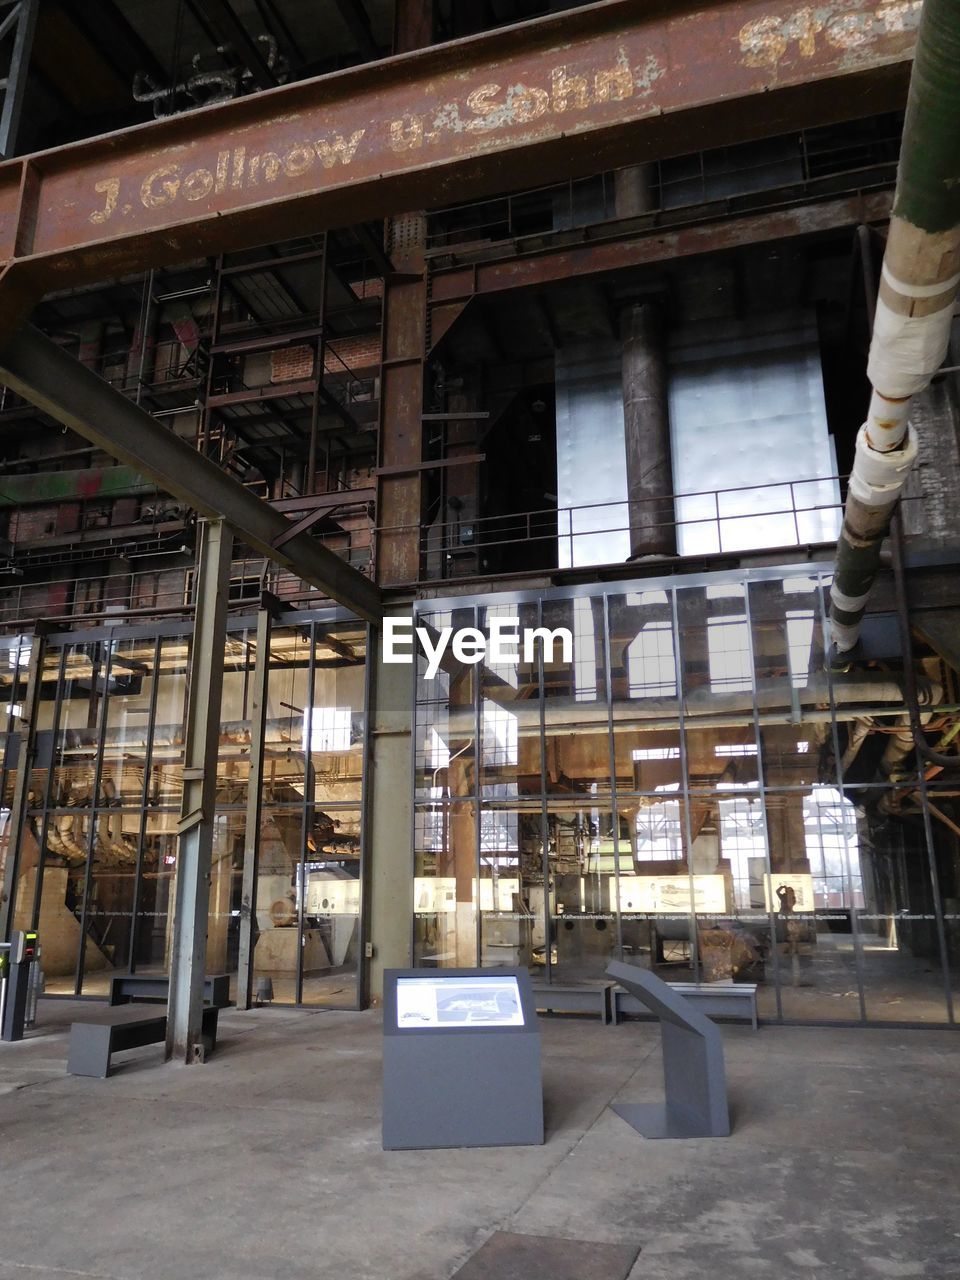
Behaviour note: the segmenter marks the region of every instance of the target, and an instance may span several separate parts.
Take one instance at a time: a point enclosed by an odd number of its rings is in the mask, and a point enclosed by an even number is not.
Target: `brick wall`
[[[279,349],[270,353],[270,381],[276,384],[304,380],[313,376],[315,360],[315,352],[312,346],[304,345]]]
[[[330,374],[345,373],[344,367],[354,374],[368,374],[379,368],[380,356],[380,336],[379,331],[331,341],[325,353],[324,362],[325,371]],[[276,350],[270,354],[270,381],[275,384],[304,380],[313,377],[315,362],[315,349],[308,344]]]

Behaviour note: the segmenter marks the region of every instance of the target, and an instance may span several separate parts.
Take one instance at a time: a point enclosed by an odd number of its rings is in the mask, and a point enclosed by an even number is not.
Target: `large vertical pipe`
[[[620,318],[622,345],[622,380],[631,559],[654,555],[674,555],[676,551],[666,367],[662,329],[662,312],[654,302],[635,302],[622,307]]]
[[[912,398],[927,387],[946,355],[960,276],[960,31],[960,0],[924,0],[909,93],[895,199],[882,271],[867,372],[873,389],[867,419],[859,431],[831,593],[831,664],[840,669],[849,664],[878,567],[882,540],[917,452],[916,435],[907,423]]]

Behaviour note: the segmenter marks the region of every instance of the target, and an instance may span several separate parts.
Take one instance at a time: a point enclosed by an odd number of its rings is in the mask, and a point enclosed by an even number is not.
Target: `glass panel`
[[[100,710],[105,684],[106,645],[95,643],[68,646],[66,650],[59,723],[54,747],[53,802],[59,806],[88,807],[93,803],[94,777],[98,745]]]
[[[104,645],[110,669],[107,705],[107,719],[100,775],[100,803],[112,807],[117,806],[139,809],[142,803],[144,779],[150,733],[151,698],[155,676],[155,649],[153,641],[112,641]],[[123,835],[130,838],[129,824],[125,824]],[[135,855],[136,830],[131,847]]]
[[[856,921],[860,936],[866,1015],[870,1021],[944,1022],[947,1015],[935,900],[924,828],[920,819],[906,815],[892,818],[879,803],[876,791],[847,789],[846,804],[851,817],[844,830],[847,858],[858,870],[859,891],[856,896]],[[933,835],[945,853],[953,833],[945,827]]]
[[[567,806],[551,800],[547,817],[550,878],[550,925],[552,976],[555,981],[600,981],[610,960],[618,953],[616,914],[618,857],[627,875],[632,869],[628,825],[606,807],[587,807],[573,800]]]
[[[185,637],[162,639],[151,761],[151,773],[147,802],[150,806],[178,808],[181,800],[188,647]]]
[[[363,758],[366,633],[355,626],[326,629],[317,624],[315,634],[313,702],[310,719],[310,728],[315,800],[320,805],[342,802],[360,804]]]
[[[289,803],[303,804],[305,795],[305,712],[309,699],[309,665],[312,641],[309,627],[303,628],[276,628],[272,633],[264,754],[263,801],[265,805]]]
[[[302,950],[303,962],[302,1003],[338,1007],[354,1007],[357,999],[356,978],[359,959],[360,871],[360,810],[336,809],[316,816],[313,839],[318,857],[309,859],[304,863],[303,926]]]
[[[256,912],[256,926],[253,932],[253,988],[255,997],[259,986],[269,980],[275,1002],[294,1003],[297,997],[296,984],[299,946],[297,888],[303,837],[303,806],[271,806],[264,806],[261,817]]]
[[[541,783],[539,693],[538,664],[534,653],[523,653],[519,640],[527,630],[537,626],[537,605],[491,605],[480,609],[479,624],[490,648],[497,643],[504,653],[505,661],[495,662],[487,655],[479,666],[481,706],[481,791],[486,798],[507,800],[528,795],[539,795]]]
[[[218,809],[215,815],[211,860],[210,892],[208,913],[206,970],[211,974],[236,973],[239,942],[239,924],[245,826],[245,810],[235,808],[226,810]]]
[[[609,598],[609,617],[615,766],[617,790],[621,795],[632,792],[657,793],[677,786],[682,778],[675,650],[671,596],[666,590],[652,589],[613,595]]]
[[[570,601],[544,602],[541,626],[555,638],[544,643],[543,670],[545,737],[543,746],[547,793],[554,794],[610,795],[610,749],[607,699],[603,599],[596,597]]]
[[[417,806],[415,817],[414,942],[415,963],[433,967],[474,967],[477,959],[476,869],[477,865],[476,812],[473,800],[452,800],[448,802]]]
[[[784,1018],[799,1020],[856,1020],[860,1018],[859,965],[854,928],[854,913],[863,906],[863,887],[856,834],[856,817],[852,804],[833,787],[818,784],[806,792],[768,793],[765,798],[771,857],[771,876],[765,877],[761,888],[766,908],[773,913],[772,936],[779,971]]]
[[[217,802],[220,807],[232,805],[242,806],[246,804],[249,769],[250,718],[254,668],[256,660],[254,631],[243,630],[229,633],[225,640],[223,683],[221,710],[220,744],[217,766]]]
[[[143,866],[136,917],[135,963],[138,972],[168,972],[174,909],[174,884],[178,843],[177,829],[180,811],[148,809],[145,819]]]
[[[792,786],[806,788],[818,781],[823,762],[832,756],[832,740],[820,617],[820,598],[816,579],[805,574],[778,580],[750,584],[749,596],[763,772],[766,785],[779,788]]]
[[[684,704],[684,729],[690,789],[694,790],[741,790],[757,788],[758,758],[753,719],[753,671],[745,588],[738,584],[721,584],[698,588],[684,588],[677,593]]]
[[[617,886],[611,879],[609,890],[618,894],[624,955],[628,959],[645,956],[644,963],[666,980],[689,980],[693,977],[691,938],[691,876],[687,853],[687,819],[679,784],[667,785],[658,795],[644,796],[621,804],[619,877]]]
[[[107,996],[109,989],[109,979],[114,972],[128,972],[131,952],[136,866],[136,853],[141,811],[115,809],[95,815],[95,833],[85,909],[81,911],[82,901],[72,898],[73,881],[69,879],[66,905],[72,909],[74,921],[68,921],[47,870],[41,908],[40,933],[45,973],[49,962],[48,945],[56,932],[58,947],[64,943],[66,934],[76,932],[78,949],[81,928],[85,931],[82,990],[83,995]],[[82,894],[82,878],[78,874],[75,893]]]
[[[417,808],[415,822],[414,921],[416,962],[434,966],[471,967],[477,963],[477,870],[479,857],[476,797],[478,787],[476,751],[476,665],[461,663],[450,655],[434,676],[428,676],[428,660],[417,647],[417,794],[430,802]],[[426,628],[432,644],[436,644],[443,628],[458,630],[476,626],[475,610],[471,608],[417,615],[417,626]]]
[[[542,848],[540,803],[537,797],[500,799],[485,796],[481,811],[481,848],[479,896],[482,965],[515,967],[541,964],[544,939]],[[541,952],[535,959],[535,946]]]
[[[416,663],[416,794],[419,799],[434,800],[446,794],[459,795],[476,793],[477,781],[473,775],[476,726],[475,686],[477,666],[455,662],[451,657],[433,676],[428,676],[428,662],[418,645]],[[426,629],[432,642],[437,643],[440,632],[447,628],[457,629],[473,627],[476,621],[474,608],[445,612],[417,614],[416,625]]]

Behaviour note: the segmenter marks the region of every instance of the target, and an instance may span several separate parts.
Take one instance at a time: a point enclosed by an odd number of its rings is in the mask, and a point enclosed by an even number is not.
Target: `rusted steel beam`
[[[383,587],[417,580],[420,568],[420,523],[422,515],[423,491],[419,465],[422,459],[426,293],[422,245],[410,245],[392,255],[406,268],[405,274],[388,281],[384,299],[377,506],[379,530],[376,547],[377,582]]]
[[[612,276],[626,269],[748,245],[815,234],[888,220],[892,204],[892,190],[830,200],[791,209],[721,219],[669,230],[656,227],[624,237],[612,233],[609,241],[536,250],[524,255],[511,255],[480,262],[430,269],[431,333],[444,333],[471,297],[523,288],[536,288],[566,280]]]
[[[0,349],[0,380],[47,413],[209,520],[224,518],[237,535],[253,550],[290,570],[366,620],[378,624],[382,617],[381,594],[376,586],[345,561],[302,531],[277,548],[274,541],[290,531],[290,521],[220,468],[39,332],[27,328]]]
[[[861,117],[903,101],[921,0],[832,0],[814,9],[793,0],[609,0],[601,4],[399,56],[0,165],[0,259],[34,289],[70,286],[214,251],[250,246],[401,211],[571,176],[825,121]]]
[[[414,473],[467,465],[474,465],[485,462],[486,457],[485,453],[472,453],[449,458],[423,461],[415,464],[376,467],[372,473],[375,477],[409,475]]]

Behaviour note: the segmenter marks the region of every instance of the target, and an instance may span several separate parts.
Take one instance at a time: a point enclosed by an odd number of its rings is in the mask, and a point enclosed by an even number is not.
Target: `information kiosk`
[[[459,969],[426,971],[422,970],[387,970],[384,977],[383,1146],[386,1150],[543,1144],[544,1138],[540,1037],[530,979],[526,970]]]

